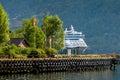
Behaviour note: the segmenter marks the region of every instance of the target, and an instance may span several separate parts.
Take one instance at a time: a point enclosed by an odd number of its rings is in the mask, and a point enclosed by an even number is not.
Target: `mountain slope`
[[[58,14],[59,16],[63,21],[64,22],[63,27],[68,27],[72,24],[75,28],[75,30],[82,31],[86,36],[86,38],[85,39],[89,47],[89,48],[87,51],[87,53],[107,53],[120,52],[120,35],[119,37],[120,31],[120,5],[120,0],[18,0],[1,0],[0,2],[1,2],[8,14],[10,19],[10,28],[13,29],[19,28],[21,25],[21,21],[26,18],[30,18],[31,16],[36,15],[39,20],[40,26],[42,19],[46,13],[54,14]]]

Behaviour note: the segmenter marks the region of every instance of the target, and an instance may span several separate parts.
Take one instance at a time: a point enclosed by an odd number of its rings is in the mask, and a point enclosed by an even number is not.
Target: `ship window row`
[[[86,44],[74,43],[70,43],[72,44],[65,44],[65,46],[86,46]]]
[[[74,38],[72,39],[77,38],[85,38],[82,36],[65,36],[65,38]]]
[[[82,34],[78,34],[68,33],[70,34],[65,34],[68,35],[84,35]]]
[[[67,38],[64,40],[80,40],[77,38],[73,38],[75,39],[71,38]]]
[[[64,34],[67,36],[84,36],[86,35],[80,34]]]
[[[70,41],[69,43],[65,43],[65,45],[72,46],[87,46],[85,42],[83,41]]]

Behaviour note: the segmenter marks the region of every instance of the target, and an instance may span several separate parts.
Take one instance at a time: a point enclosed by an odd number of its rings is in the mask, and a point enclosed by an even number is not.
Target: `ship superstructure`
[[[80,54],[78,53],[84,53],[84,52],[87,48],[88,47],[85,41],[84,40],[85,35],[83,34],[81,33],[83,32],[79,32],[75,31],[73,26],[71,24],[71,27],[68,31],[67,27],[64,32],[65,32],[65,49],[67,49],[67,53],[69,54],[74,53]]]

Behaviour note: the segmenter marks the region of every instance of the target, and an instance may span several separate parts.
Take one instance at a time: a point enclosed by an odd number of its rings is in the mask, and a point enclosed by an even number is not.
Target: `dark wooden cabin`
[[[9,43],[11,44],[15,44],[17,46],[25,48],[23,47],[29,47],[29,45],[27,41],[23,38],[11,38]]]

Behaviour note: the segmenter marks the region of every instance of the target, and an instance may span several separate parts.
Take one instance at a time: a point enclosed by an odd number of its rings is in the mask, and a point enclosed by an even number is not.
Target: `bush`
[[[45,48],[45,51],[48,57],[54,57],[55,54],[58,54],[57,50],[53,48]]]
[[[2,47],[1,45],[0,50],[0,56],[4,56],[2,57],[6,56],[4,57],[8,56],[8,58],[26,58],[26,56],[29,58],[42,58],[51,57],[55,57],[55,54],[58,54],[57,50],[53,48],[38,49],[34,48],[25,48],[17,47],[17,46],[13,44],[11,45],[6,46]]]
[[[31,53],[31,49],[29,48],[21,48],[20,51],[21,54],[24,54],[29,55]]]
[[[27,57],[27,55],[25,55],[19,54],[18,56],[17,54],[15,58],[19,58],[26,59]]]
[[[33,58],[31,57],[38,58],[39,56],[39,52],[35,49],[31,49],[30,54],[29,53],[28,58]]]
[[[31,49],[31,51],[29,55],[28,54],[28,58],[43,58],[47,57],[44,50],[40,49]]]
[[[18,49],[18,48],[15,44],[11,44],[9,47],[12,49]]]
[[[44,50],[42,49],[37,49],[38,53],[39,51],[40,56],[38,57],[42,58],[46,58],[47,56]]]
[[[3,49],[4,48],[0,47],[0,55],[3,54]]]
[[[0,58],[8,58],[8,55],[5,54],[3,48],[4,47],[0,47]]]
[[[8,45],[10,46],[5,46],[1,48],[1,56],[8,56],[8,58],[15,58],[17,54],[18,53],[20,53],[18,51],[20,50],[14,45]]]
[[[5,54],[6,55],[10,56],[8,57],[11,58],[16,58],[17,54],[15,53],[15,49],[8,49]]]

